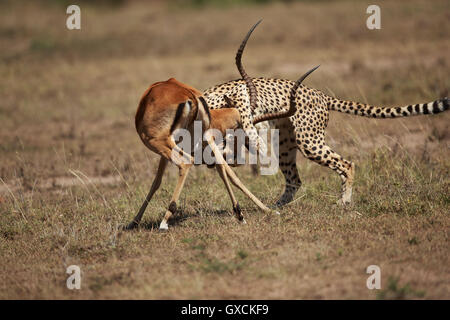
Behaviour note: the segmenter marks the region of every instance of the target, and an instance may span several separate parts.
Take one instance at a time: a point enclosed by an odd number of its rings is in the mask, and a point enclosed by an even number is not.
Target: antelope
[[[176,145],[173,133],[178,129],[185,129],[192,133],[195,121],[200,121],[205,134],[207,144],[212,150],[215,160],[215,167],[224,183],[233,205],[233,211],[240,222],[245,223],[243,214],[230,186],[229,180],[256,204],[263,212],[273,212],[279,214],[266,206],[248,190],[231,169],[227,163],[208,129],[218,129],[224,136],[227,129],[242,128],[240,112],[234,106],[235,102],[225,95],[228,104],[227,108],[210,110],[200,91],[171,77],[166,81],[154,83],[145,91],[139,103],[135,118],[135,124],[137,132],[142,141],[147,148],[161,156],[156,176],[148,193],[136,216],[125,228],[132,229],[138,226],[149,202],[161,184],[163,174],[169,161],[175,164],[179,169],[178,181],[163,219],[158,228],[163,231],[168,229],[168,222],[172,215],[176,213],[176,203],[180,195],[190,168],[195,163],[192,155],[187,153]],[[255,107],[257,96],[254,84],[243,68],[241,58],[248,39],[256,26],[255,24],[248,32],[236,54],[236,65],[250,93],[250,107]],[[286,111],[263,114],[253,120],[253,125],[261,122],[290,116],[295,113],[295,91],[305,78],[318,67],[315,67],[299,78],[293,87],[290,108]]]

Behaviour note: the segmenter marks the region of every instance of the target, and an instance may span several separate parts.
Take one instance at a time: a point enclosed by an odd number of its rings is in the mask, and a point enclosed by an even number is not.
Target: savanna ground
[[[65,26],[67,3],[55,1],[1,1],[0,10],[0,298],[51,299],[179,298],[338,299],[413,298],[450,299],[449,226],[450,113],[395,120],[375,120],[331,113],[327,139],[332,148],[357,164],[353,206],[346,211],[335,204],[340,194],[340,180],[335,173],[299,156],[298,163],[303,185],[294,202],[281,210],[281,217],[264,214],[240,193],[236,191],[248,224],[240,225],[232,214],[231,203],[217,172],[199,166],[192,170],[180,199],[181,212],[166,234],[156,230],[175,185],[177,170],[172,165],[150,206],[139,229],[123,233],[119,228],[135,215],[154,177],[158,158],[143,146],[134,129],[134,113],[141,95],[150,83],[173,77],[201,89],[239,77],[234,64],[235,51],[250,26],[260,18],[265,18],[250,40],[243,61],[250,75],[294,79],[319,62],[322,67],[307,79],[305,84],[341,98],[391,106],[430,101],[448,95],[450,59],[449,1],[375,1],[381,6],[382,30],[370,31],[365,26],[367,6],[374,1],[305,1],[281,3],[201,6],[202,0],[187,4],[137,1],[101,1],[96,6],[81,0],[82,30],[69,32]],[[266,205],[274,203],[283,190],[283,175],[253,177],[248,166],[235,169],[243,181]],[[366,289],[366,267],[373,264],[381,267],[382,290]],[[66,267],[77,264],[82,270],[81,290],[66,289]]]

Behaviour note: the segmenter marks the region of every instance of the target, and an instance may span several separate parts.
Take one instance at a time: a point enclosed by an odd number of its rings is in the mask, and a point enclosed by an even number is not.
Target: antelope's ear
[[[226,102],[227,103],[226,108],[236,108],[236,104],[229,98],[225,95],[224,94],[224,98]]]

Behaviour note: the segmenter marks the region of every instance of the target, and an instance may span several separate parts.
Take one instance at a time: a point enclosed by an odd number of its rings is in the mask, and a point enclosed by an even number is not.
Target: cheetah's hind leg
[[[340,205],[347,206],[351,204],[352,202],[352,188],[354,179],[354,175],[355,167],[354,163],[350,162],[350,167],[347,173],[347,175],[346,179],[343,179],[343,184],[342,188],[343,188],[342,192],[342,196],[339,202],[338,202]]]
[[[353,180],[354,180],[354,171],[355,167],[354,163],[345,159],[334,151],[328,146],[324,144],[323,137],[315,136],[317,140],[314,144],[303,143],[301,146],[301,151],[305,157],[321,165],[326,166],[338,173],[342,181],[342,195],[339,204],[346,206],[351,204]]]

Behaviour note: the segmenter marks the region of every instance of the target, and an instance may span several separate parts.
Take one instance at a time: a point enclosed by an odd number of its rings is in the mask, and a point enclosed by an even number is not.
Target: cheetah
[[[415,104],[399,107],[381,107],[353,101],[345,101],[327,95],[319,90],[301,84],[296,91],[295,106],[296,112],[290,117],[270,121],[270,125],[279,130],[279,166],[285,178],[285,190],[275,204],[276,207],[281,207],[291,202],[302,183],[298,173],[296,161],[297,149],[308,159],[334,170],[340,177],[342,181],[342,194],[339,202],[344,205],[349,205],[351,201],[355,167],[354,163],[344,158],[328,146],[325,142],[325,131],[328,124],[330,111],[336,111],[354,115],[376,118],[393,118],[440,113],[449,109],[449,102],[447,97],[432,102]],[[260,77],[252,79],[257,92],[256,106],[250,107],[248,90],[243,79],[234,80],[214,86],[204,91],[203,96],[211,109],[217,109],[226,107],[227,103],[224,96],[232,99],[241,116],[242,126],[249,138],[255,140],[259,138],[253,123],[253,118],[270,113],[279,112],[289,107],[290,90],[294,85],[294,81],[282,79]],[[248,37],[254,29],[261,21],[257,22],[249,32]]]

